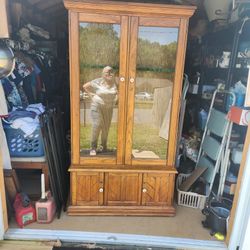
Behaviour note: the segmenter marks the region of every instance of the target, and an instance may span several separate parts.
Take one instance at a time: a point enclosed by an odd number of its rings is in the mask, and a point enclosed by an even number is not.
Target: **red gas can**
[[[17,224],[22,228],[22,227],[35,221],[36,220],[36,216],[35,209],[27,199],[27,195],[26,195],[19,193],[18,193],[15,198],[14,204],[15,216]]]

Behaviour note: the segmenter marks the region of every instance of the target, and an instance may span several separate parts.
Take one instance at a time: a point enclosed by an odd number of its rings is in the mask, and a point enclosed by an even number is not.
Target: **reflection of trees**
[[[85,27],[80,27],[80,58],[81,78],[81,82],[85,82],[89,80],[100,76],[101,68],[107,65],[117,68],[119,67],[120,34],[114,29],[115,25],[107,24],[88,23]],[[176,57],[177,41],[166,45],[162,45],[157,42],[151,42],[148,40],[139,38],[137,61],[137,77],[153,78],[157,73],[157,77],[172,79],[174,73]]]
[[[102,24],[90,23],[85,27],[80,27],[80,57],[81,77],[81,81],[85,81],[100,76],[100,68],[109,65],[114,67],[118,67],[119,63],[119,35],[114,29],[113,25],[107,24]],[[94,68],[98,69],[93,71],[93,67]]]
[[[167,78],[172,78],[175,68],[176,56],[177,42],[173,42],[169,44],[165,45],[162,45],[157,42],[150,42],[149,40],[139,39],[138,50],[137,65],[137,69],[147,72],[142,72],[141,71],[140,76],[147,77],[152,77],[157,73],[161,75],[161,76],[165,75],[165,78],[167,74]]]

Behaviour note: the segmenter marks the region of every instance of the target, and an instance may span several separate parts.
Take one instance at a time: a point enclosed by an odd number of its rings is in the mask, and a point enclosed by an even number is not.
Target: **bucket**
[[[214,20],[222,19],[224,20],[228,19],[229,11],[230,6],[232,2],[232,0],[219,0],[215,1],[209,0],[205,0],[204,3],[204,7],[206,11],[208,18],[210,22]]]
[[[210,235],[214,235],[216,233],[220,233],[224,235],[226,235],[227,229],[227,221],[230,214],[230,211],[232,204],[231,200],[225,199],[221,201],[215,200],[217,199],[212,199],[209,204],[209,206],[205,208],[202,212],[206,216],[206,220],[202,222],[203,226],[211,229]]]

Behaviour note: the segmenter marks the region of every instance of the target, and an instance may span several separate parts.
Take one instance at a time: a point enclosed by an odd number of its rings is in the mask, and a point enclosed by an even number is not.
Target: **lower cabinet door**
[[[143,176],[142,197],[142,205],[147,206],[171,206],[173,202],[174,182],[175,175],[173,174],[160,174],[148,173],[150,174],[145,173]]]
[[[105,175],[105,205],[112,206],[136,206],[140,205],[141,195],[142,174],[138,173],[108,173],[106,174]]]
[[[73,172],[71,174],[72,196],[72,205],[96,206],[103,205],[104,191],[103,180],[104,182],[104,174],[101,172]]]

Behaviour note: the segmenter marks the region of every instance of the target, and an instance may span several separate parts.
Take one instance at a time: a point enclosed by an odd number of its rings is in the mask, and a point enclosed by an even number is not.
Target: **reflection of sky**
[[[171,28],[153,27],[140,27],[139,30],[139,38],[144,39],[142,40],[147,40],[153,43],[153,42],[157,42],[162,45],[166,45],[177,41],[178,33],[178,29],[176,28]]]
[[[153,42],[157,42],[162,45],[166,45],[177,41],[178,35],[178,29],[176,28],[153,27],[140,27],[139,30],[139,38],[144,39],[142,40],[147,40],[153,43]],[[113,26],[114,31],[116,31],[119,37],[120,31],[120,25],[115,24],[111,25]],[[80,26],[84,28],[88,26],[87,25],[90,23],[80,23]]]
[[[118,24],[105,24],[108,25],[113,26],[113,30],[117,33],[118,37],[120,36],[120,25]],[[80,27],[85,28],[91,23],[80,23]]]

